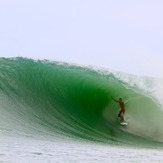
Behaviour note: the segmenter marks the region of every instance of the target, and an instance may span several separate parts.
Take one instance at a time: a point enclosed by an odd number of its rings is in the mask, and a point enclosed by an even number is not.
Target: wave
[[[163,116],[161,99],[160,94],[162,80],[148,77],[139,77],[109,70],[96,69],[91,67],[84,67],[66,63],[54,62],[46,60],[35,60],[24,58],[0,58],[0,124],[2,132],[8,131],[7,135],[22,135],[22,134],[34,137],[41,135],[61,136],[99,142],[112,143],[139,144],[145,144],[154,143],[158,145],[163,144]],[[125,117],[128,122],[128,126],[120,126],[117,115],[120,109],[118,104],[111,100],[111,96],[118,99],[120,96],[126,104],[126,112]],[[156,83],[160,83],[159,88]]]

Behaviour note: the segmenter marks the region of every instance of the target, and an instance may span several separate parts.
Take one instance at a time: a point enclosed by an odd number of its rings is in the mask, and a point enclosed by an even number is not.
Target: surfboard
[[[126,121],[124,122],[123,123],[121,119],[120,124],[123,125],[127,125],[127,122]]]

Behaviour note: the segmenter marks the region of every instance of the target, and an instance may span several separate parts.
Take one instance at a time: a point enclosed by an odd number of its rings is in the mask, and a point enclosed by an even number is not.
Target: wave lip
[[[13,127],[17,129],[17,133],[12,133],[13,135],[22,133],[30,135],[34,137],[38,135],[49,135],[56,136],[60,135],[73,138],[81,138],[87,140],[111,143],[125,143],[129,144],[146,143],[163,143],[163,129],[162,125],[163,113],[160,108],[161,104],[154,96],[144,89],[135,84],[130,84],[132,75],[125,74],[121,73],[117,74],[113,72],[96,71],[87,67],[76,66],[65,63],[51,62],[46,60],[40,61],[42,60],[35,61],[31,59],[21,58],[0,58],[0,110],[1,126],[4,132],[7,130],[9,134]],[[117,116],[120,107],[110,99],[111,95],[117,98],[122,97],[126,104],[126,117],[128,120],[128,126],[124,127],[120,126]],[[145,80],[151,82],[153,79],[143,77],[141,81]],[[126,75],[130,80],[125,81]],[[157,85],[152,86],[157,88]]]

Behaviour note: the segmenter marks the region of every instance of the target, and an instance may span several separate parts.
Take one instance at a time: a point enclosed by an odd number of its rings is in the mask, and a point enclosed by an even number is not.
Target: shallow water
[[[119,163],[123,162],[129,163],[133,162],[134,163],[142,163],[146,162],[150,163],[157,162],[163,162],[163,150],[159,149],[134,148],[122,146],[106,145],[98,143],[86,142],[81,141],[63,140],[56,140],[50,141],[40,140],[36,140],[29,138],[8,138],[1,140],[0,144],[0,161],[3,162],[22,162],[20,163],[27,162],[36,162],[40,163],[51,162],[64,163],[62,162],[69,163],[76,163],[76,162],[80,163],[84,162],[101,163],[101,162],[106,163],[110,162]]]

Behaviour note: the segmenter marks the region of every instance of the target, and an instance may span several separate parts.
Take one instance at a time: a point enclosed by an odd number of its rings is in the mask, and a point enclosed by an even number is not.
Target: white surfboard
[[[127,125],[127,124],[126,120],[125,122],[121,122],[120,120],[120,124],[123,125]]]

